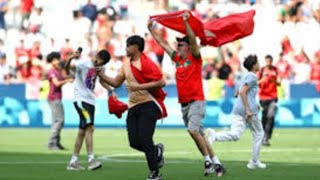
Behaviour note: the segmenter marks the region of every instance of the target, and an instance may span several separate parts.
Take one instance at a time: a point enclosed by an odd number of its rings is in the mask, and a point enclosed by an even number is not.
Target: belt
[[[191,100],[191,101],[183,103],[181,103],[181,106],[184,107],[188,106],[189,104],[195,101],[196,100]]]

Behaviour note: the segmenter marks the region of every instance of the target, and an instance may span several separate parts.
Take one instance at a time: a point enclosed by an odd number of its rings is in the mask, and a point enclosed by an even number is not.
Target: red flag
[[[203,23],[198,19],[191,14],[188,22],[197,37],[198,36],[201,40],[201,44],[204,45],[220,46],[226,43],[237,40],[244,37],[249,35],[253,33],[254,23],[253,18],[255,14],[255,10],[251,10],[244,13],[237,13],[215,20]],[[170,13],[152,16],[151,15],[150,19],[154,20],[167,27],[182,33],[186,34],[184,23],[183,25],[182,14],[186,11],[178,11],[176,12]]]
[[[183,9],[182,11],[178,11],[169,13],[151,16],[150,19],[154,20],[167,27],[174,30],[184,34],[186,34],[186,32],[185,25],[184,25],[182,17],[184,12],[185,12]],[[201,44],[205,45],[206,43],[206,38],[202,22],[190,13],[190,18],[189,16],[188,22],[190,26],[193,30],[196,36],[198,36],[201,40]]]
[[[116,98],[113,96],[109,96],[108,101],[108,107],[109,113],[114,114],[119,118],[123,117],[122,116],[122,112],[123,113],[128,109],[128,105],[120,101]]]
[[[141,54],[140,58],[141,60],[141,70],[138,69],[132,65],[131,66],[131,70],[136,80],[140,83],[145,83],[153,81],[157,81],[161,79],[163,76],[160,70],[155,63],[152,62],[145,54]],[[149,90],[148,91],[154,98],[157,102],[156,103],[160,106],[161,110],[161,115],[160,113],[159,118],[163,118],[167,116],[167,113],[166,108],[164,104],[165,96],[166,98],[166,94],[160,87],[159,89]]]
[[[255,14],[255,10],[250,10],[250,11],[243,13],[238,13],[234,14],[211,21],[204,23],[204,28],[207,34],[211,32],[211,33],[215,34],[216,38],[208,36],[207,37],[207,44],[214,46],[220,46],[226,43],[236,40],[240,39],[253,33],[254,25],[254,23],[253,18]]]

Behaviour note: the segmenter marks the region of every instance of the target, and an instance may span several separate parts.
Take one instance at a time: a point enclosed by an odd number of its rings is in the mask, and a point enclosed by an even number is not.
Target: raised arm
[[[187,36],[189,40],[190,44],[190,46],[191,54],[195,57],[199,57],[200,55],[200,51],[196,41],[196,38],[194,33],[188,22],[188,20],[190,16],[189,12],[186,11],[183,15],[183,21],[186,28]]]
[[[163,39],[157,32],[156,33],[152,27],[153,25],[153,20],[149,20],[148,23],[148,27],[149,31],[158,44],[164,49],[169,56],[171,56],[174,50],[165,39]]]
[[[82,52],[77,51],[76,52],[69,56],[69,57],[64,68],[66,70],[67,76],[69,74],[71,61],[76,58],[79,58],[80,57],[80,53]]]

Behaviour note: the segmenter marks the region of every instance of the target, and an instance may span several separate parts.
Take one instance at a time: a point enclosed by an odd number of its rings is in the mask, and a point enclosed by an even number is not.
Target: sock
[[[76,155],[72,155],[70,162],[71,163],[73,163],[77,161],[78,160],[78,156]]]
[[[212,159],[212,160],[214,163],[215,164],[221,164],[218,158],[219,157],[215,155]]]
[[[207,156],[204,156],[204,161],[210,161],[208,162],[212,163],[212,160],[211,160],[209,155],[205,155]]]
[[[155,147],[157,147],[158,157],[160,157],[161,153],[161,149],[157,146]]]
[[[94,159],[94,155],[93,154],[89,154],[88,157],[88,162],[92,161]]]

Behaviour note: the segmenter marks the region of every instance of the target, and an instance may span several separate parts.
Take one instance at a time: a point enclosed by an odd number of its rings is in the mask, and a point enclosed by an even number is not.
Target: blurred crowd
[[[48,90],[47,73],[50,66],[46,61],[46,55],[53,51],[60,52],[62,65],[71,53],[75,51],[80,45],[83,49],[82,58],[92,58],[96,52],[102,49],[108,50],[113,58],[106,66],[108,76],[116,75],[125,57],[125,42],[128,35],[137,34],[145,37],[146,42],[145,53],[162,68],[168,83],[174,83],[175,68],[170,59],[148,33],[146,24],[149,16],[183,9],[190,10],[203,21],[207,21],[223,17],[233,13],[242,12],[252,9],[256,9],[254,33],[250,36],[234,42],[226,44],[220,47],[201,47],[201,54],[203,58],[203,76],[207,99],[214,100],[224,97],[223,86],[234,87],[244,70],[241,64],[244,56],[254,53],[258,55],[261,66],[264,66],[264,58],[267,54],[272,56],[283,84],[283,89],[291,83],[314,83],[320,86],[320,0],[184,0],[70,0],[66,1],[44,0],[0,0],[0,84],[26,83],[27,89],[27,98],[32,99],[46,98],[46,94]],[[182,35],[157,24],[156,30],[171,43],[175,45],[175,37]],[[96,90],[98,97],[104,94],[104,89],[98,86]],[[64,96],[69,97],[73,95],[69,91]],[[71,84],[65,86],[70,89]]]

